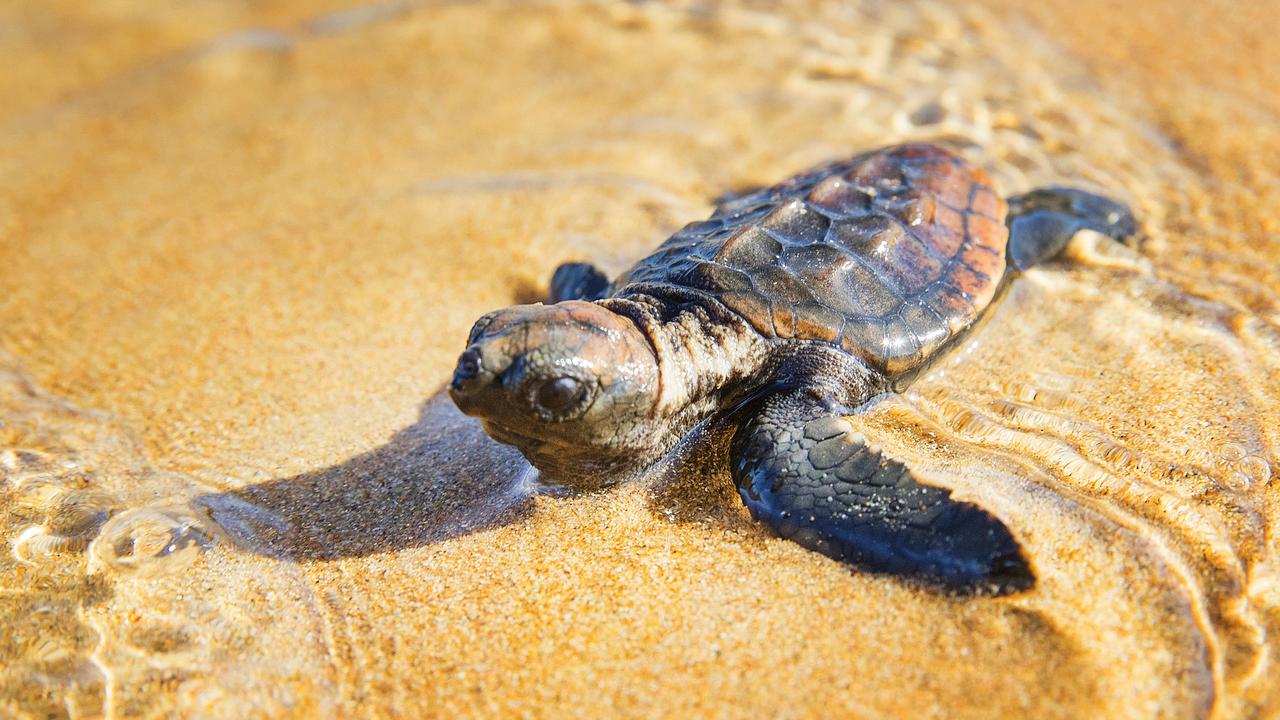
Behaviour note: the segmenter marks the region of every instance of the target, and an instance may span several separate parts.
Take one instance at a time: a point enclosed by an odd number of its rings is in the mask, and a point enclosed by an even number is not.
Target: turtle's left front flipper
[[[562,263],[554,272],[550,284],[549,302],[553,304],[568,300],[578,300],[593,301],[607,297],[612,290],[612,286],[608,278],[600,269],[589,263]]]
[[[731,444],[731,468],[741,496],[754,517],[771,526],[778,534],[831,557],[874,570],[916,577],[957,590],[1012,592],[1033,586],[1035,579],[1018,543],[1000,520],[974,504],[955,500],[948,489],[920,483],[910,470],[874,446],[812,388],[772,395],[737,431]]]

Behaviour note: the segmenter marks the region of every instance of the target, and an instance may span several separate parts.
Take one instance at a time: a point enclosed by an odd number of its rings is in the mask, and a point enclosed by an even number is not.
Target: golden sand
[[[0,573],[0,717],[602,717],[1265,717],[1280,714],[1277,451],[1280,433],[1280,96],[1269,73],[1280,53],[1266,30],[1280,24],[1275,4],[1159,2],[1118,11],[1102,0],[1014,9],[1021,3],[841,2],[768,10],[750,4],[386,3],[143,4],[33,3],[0,9],[0,204],[0,531],[7,542]],[[575,497],[529,496],[524,466],[437,395],[476,316],[539,295],[558,261],[591,258],[618,272],[726,190],[774,181],[813,162],[898,140],[942,137],[960,145],[1011,193],[1055,181],[1100,189],[1130,201],[1146,226],[1137,249],[1082,236],[1067,260],[1023,276],[981,331],[929,375],[858,423],[921,473],[1005,517],[1034,560],[1037,589],[1008,599],[948,597],[835,563],[770,535],[747,517],[709,448],[633,484]]]

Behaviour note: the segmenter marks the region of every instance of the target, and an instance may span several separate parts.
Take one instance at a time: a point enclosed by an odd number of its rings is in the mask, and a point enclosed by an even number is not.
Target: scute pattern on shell
[[[983,171],[943,148],[928,144],[909,144],[887,148],[810,170],[775,186],[732,199],[718,207],[710,219],[685,226],[620,280],[616,296],[658,293],[664,285],[700,290],[714,295],[767,336],[833,342],[891,376],[918,368],[933,351],[972,323],[991,300],[1005,270],[1006,206]]]

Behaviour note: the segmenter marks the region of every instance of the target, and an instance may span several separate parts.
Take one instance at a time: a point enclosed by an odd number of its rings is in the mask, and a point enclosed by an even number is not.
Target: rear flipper
[[[1133,214],[1125,205],[1104,197],[1073,188],[1051,187],[1035,190],[1009,199],[1008,225],[1010,229],[1008,256],[1010,262],[1017,270],[1025,270],[1057,255],[1080,230],[1089,229],[1121,241],[1135,234],[1138,228]]]
[[[578,300],[593,301],[607,297],[613,288],[607,276],[595,266],[588,263],[563,263],[554,271],[550,285],[549,301],[554,304],[566,300]]]
[[[743,499],[753,516],[771,526],[778,534],[825,555],[873,570],[912,576],[959,591],[1015,592],[1034,586],[1034,576],[1018,544],[1002,521],[973,504],[952,499],[950,490],[920,483],[911,471],[873,445],[836,410],[816,398],[810,388],[773,395],[736,433],[731,444],[731,469]]]

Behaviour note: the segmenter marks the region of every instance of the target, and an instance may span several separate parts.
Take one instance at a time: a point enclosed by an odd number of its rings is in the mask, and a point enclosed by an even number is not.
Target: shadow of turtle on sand
[[[516,450],[496,443],[485,434],[479,422],[460,413],[442,389],[424,403],[416,423],[400,431],[384,445],[337,465],[228,492],[201,496],[195,501],[204,507],[235,544],[255,553],[297,561],[327,560],[380,553],[429,544],[522,520],[533,511],[532,471]]]

